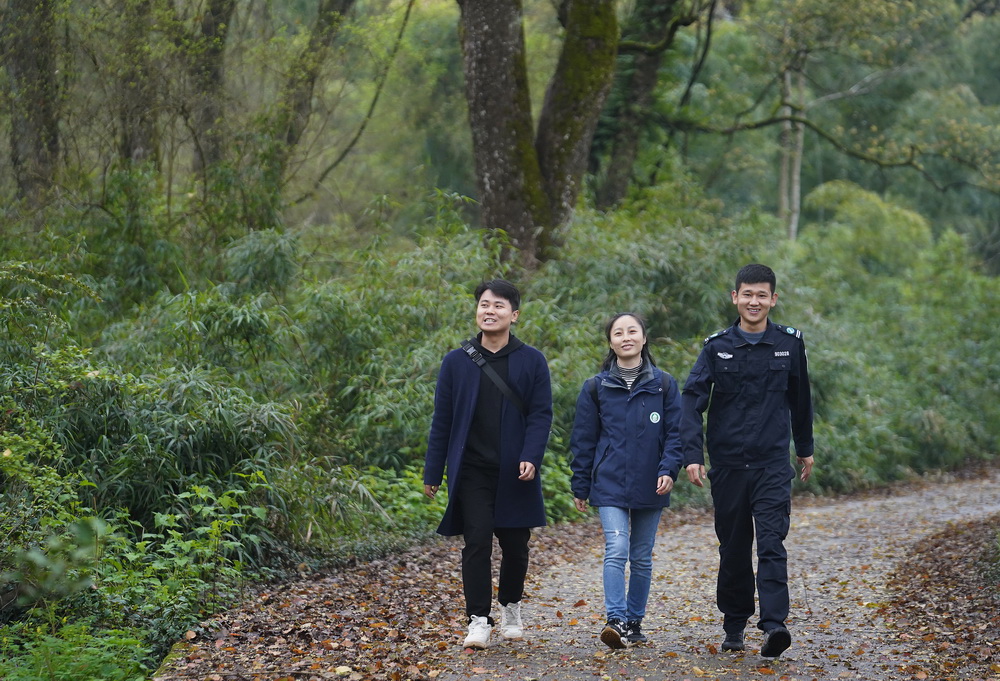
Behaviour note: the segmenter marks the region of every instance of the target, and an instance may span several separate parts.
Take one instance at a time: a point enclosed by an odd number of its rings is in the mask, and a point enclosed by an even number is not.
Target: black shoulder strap
[[[482,355],[473,345],[469,340],[462,342],[461,347],[501,391],[518,409],[526,418],[527,412],[523,403],[510,387],[488,363]]]
[[[587,379],[586,383],[587,389],[597,409],[598,414],[600,414],[600,407],[598,391],[598,380],[596,376]]]

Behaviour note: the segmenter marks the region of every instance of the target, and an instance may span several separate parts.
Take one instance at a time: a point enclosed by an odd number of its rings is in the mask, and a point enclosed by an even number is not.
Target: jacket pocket
[[[714,362],[714,372],[715,390],[722,392],[738,392],[740,384],[741,362],[734,360],[723,360],[719,359]]]
[[[769,361],[769,367],[767,384],[768,390],[777,391],[783,391],[787,390],[790,370],[790,361],[786,359],[774,359]]]
[[[605,462],[610,452],[610,446],[606,444],[602,449],[597,457],[595,457],[595,463],[592,469],[592,480],[596,483],[598,476],[598,471]]]

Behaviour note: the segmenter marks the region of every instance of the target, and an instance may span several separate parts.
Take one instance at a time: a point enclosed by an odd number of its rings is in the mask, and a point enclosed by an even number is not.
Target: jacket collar
[[[733,324],[731,328],[731,335],[733,339],[733,345],[737,347],[743,347],[749,343],[740,332],[739,318]],[[768,319],[764,333],[764,335],[759,342],[761,344],[774,345],[774,334],[777,332],[773,323]]]

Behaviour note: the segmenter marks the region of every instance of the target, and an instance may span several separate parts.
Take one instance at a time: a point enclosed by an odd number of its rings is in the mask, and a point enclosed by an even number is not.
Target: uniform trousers
[[[709,473],[715,514],[715,527],[719,543],[720,562],[717,585],[717,604],[724,617],[724,628],[727,632],[742,631],[754,611],[754,596],[755,580],[752,558],[753,543],[756,535],[757,551],[756,587],[760,605],[759,630],[768,631],[784,624],[789,612],[787,553],[783,543],[790,526],[791,486],[794,470],[790,464],[761,468],[712,468]]]
[[[530,528],[496,528],[495,505],[499,474],[495,467],[463,466],[458,493],[458,503],[463,523],[464,547],[462,553],[462,574],[467,616],[490,616],[492,603],[492,561],[493,535],[497,537],[502,554],[501,558],[498,587],[498,601],[503,605],[521,601],[528,567]]]

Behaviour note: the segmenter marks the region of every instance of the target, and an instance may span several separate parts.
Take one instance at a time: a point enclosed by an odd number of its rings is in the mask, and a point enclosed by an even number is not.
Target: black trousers
[[[765,631],[784,625],[789,612],[787,553],[783,543],[790,527],[791,485],[795,470],[789,465],[756,469],[712,468],[709,475],[715,512],[715,530],[720,543],[720,561],[717,586],[717,604],[724,617],[725,631],[741,631],[754,612],[754,595],[755,579],[752,560],[752,549],[755,536],[757,545],[757,563],[756,586],[760,609],[758,628]]]
[[[492,561],[493,535],[497,537],[502,552],[498,588],[498,600],[502,606],[522,599],[529,558],[528,544],[531,534],[530,528],[500,528],[495,526],[495,504],[499,472],[495,469],[465,466],[462,471],[458,494],[458,502],[463,524],[465,545],[462,552],[462,573],[467,616],[490,616],[493,595],[492,580]]]

